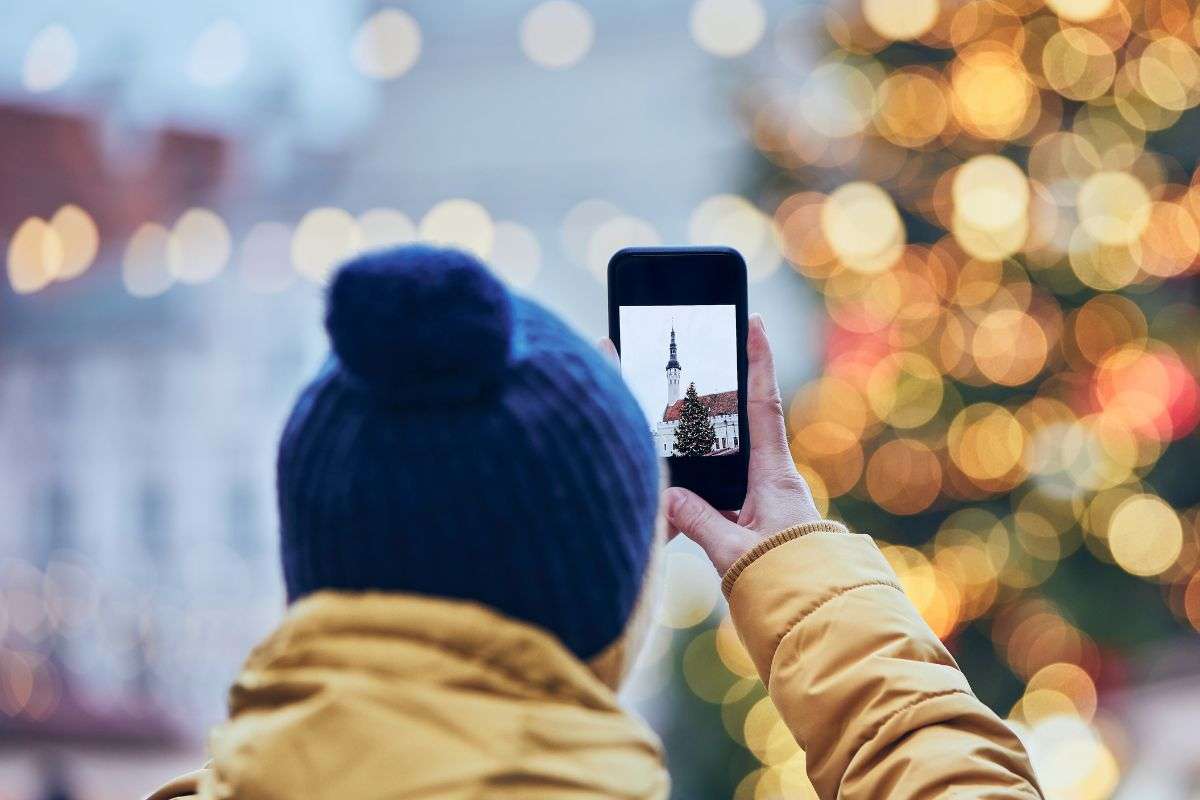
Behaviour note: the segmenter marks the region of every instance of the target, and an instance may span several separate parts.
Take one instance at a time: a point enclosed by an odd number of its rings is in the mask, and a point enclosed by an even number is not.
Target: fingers
[[[597,347],[615,366],[619,367],[620,362],[619,355],[612,341],[606,337],[602,337],[597,342]]]
[[[668,521],[673,529],[678,530],[701,546],[720,573],[724,573],[750,546],[752,535],[729,520],[700,497],[688,490],[678,487],[673,487],[667,490],[664,497]]]
[[[776,379],[772,354],[761,315],[755,314],[750,317],[747,340],[748,382],[747,412],[751,440],[750,471],[794,469],[790,454],[780,393]]]

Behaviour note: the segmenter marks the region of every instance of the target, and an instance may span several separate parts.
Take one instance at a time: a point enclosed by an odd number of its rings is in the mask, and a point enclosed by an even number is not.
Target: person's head
[[[613,365],[545,308],[509,292],[478,260],[462,252],[415,245],[362,255],[341,268],[328,288],[326,322],[333,353],[294,406],[280,442],[277,473],[284,575],[289,602],[319,590],[406,592],[476,601],[551,631],[580,659],[593,659],[621,636],[637,604],[652,553],[660,474],[645,418]]]

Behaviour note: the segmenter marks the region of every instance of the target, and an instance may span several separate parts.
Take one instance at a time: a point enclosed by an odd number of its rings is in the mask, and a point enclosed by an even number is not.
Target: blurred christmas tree
[[[1200,240],[1200,115],[1200,12],[1185,0],[848,0],[823,6],[801,6],[774,31],[777,54],[792,70],[766,74],[744,92],[742,106],[754,145],[765,158],[758,201],[772,212],[784,256],[823,298],[829,320],[822,372],[790,401],[789,424],[796,461],[831,514],[879,538],[917,607],[958,656],[978,694],[1030,740],[1052,796],[1107,797],[1119,781],[1121,750],[1107,738],[1116,722],[1097,718],[1097,698],[1126,684],[1145,646],[1178,640],[1200,628],[1200,529],[1198,519],[1200,321],[1195,292]],[[714,655],[729,671],[721,716],[762,765],[738,788],[739,797],[800,796],[802,761],[745,700],[733,647]],[[1086,758],[1066,757],[1066,741]]]

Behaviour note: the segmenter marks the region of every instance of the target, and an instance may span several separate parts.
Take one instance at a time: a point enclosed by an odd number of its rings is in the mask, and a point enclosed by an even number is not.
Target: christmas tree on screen
[[[714,427],[709,418],[707,410],[701,402],[695,388],[694,383],[690,383],[683,400],[674,445],[675,454],[681,456],[703,456],[711,452],[716,439]]]

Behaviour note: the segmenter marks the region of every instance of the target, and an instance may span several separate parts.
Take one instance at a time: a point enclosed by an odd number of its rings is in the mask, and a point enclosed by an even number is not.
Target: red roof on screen
[[[738,399],[736,390],[727,391],[699,396],[699,400],[705,407],[710,417],[738,413]],[[678,420],[685,398],[681,398],[665,408],[662,421],[667,422]]]

